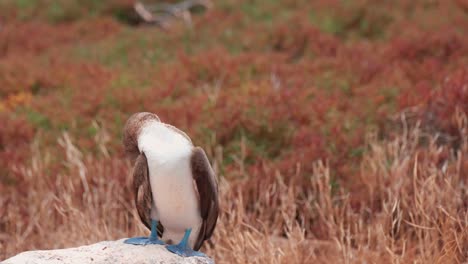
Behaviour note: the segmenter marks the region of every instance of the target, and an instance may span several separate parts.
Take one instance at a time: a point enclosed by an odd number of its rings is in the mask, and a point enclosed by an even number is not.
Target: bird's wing
[[[149,177],[149,173],[147,160],[145,154],[141,153],[136,159],[133,171],[133,185],[135,194],[134,198],[137,210],[141,220],[145,226],[149,229],[151,229],[151,213],[153,201],[150,182]],[[159,222],[157,229],[159,236],[162,236],[163,230],[163,226]]]
[[[191,166],[199,197],[199,202],[202,220],[203,220],[194,249],[197,250],[202,246],[203,242],[211,237],[217,221],[219,211],[218,192],[218,188],[215,176],[207,157],[203,149],[197,146],[193,151],[191,159]]]

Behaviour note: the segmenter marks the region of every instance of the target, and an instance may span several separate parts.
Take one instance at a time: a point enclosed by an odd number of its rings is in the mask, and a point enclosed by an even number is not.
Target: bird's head
[[[156,121],[161,122],[157,115],[152,113],[146,112],[140,112],[132,115],[127,121],[124,127],[123,139],[123,143],[126,155],[133,161],[137,158],[140,153],[138,147],[138,137],[140,133],[142,128],[147,122],[152,121]]]

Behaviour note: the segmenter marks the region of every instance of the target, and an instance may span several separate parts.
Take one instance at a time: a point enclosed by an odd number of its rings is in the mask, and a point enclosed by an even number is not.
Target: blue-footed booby
[[[151,232],[150,237],[138,237],[126,239],[125,243],[138,245],[155,244],[169,244],[165,247],[170,251],[182,256],[204,256],[204,254],[197,251],[202,246],[203,242],[211,237],[217,221],[219,208],[218,199],[218,188],[215,176],[208,159],[203,149],[193,145],[191,140],[185,133],[173,126],[163,123],[154,113],[142,112],[131,116],[125,124],[123,142],[126,153],[134,164],[133,171],[133,178],[134,198],[140,219]]]

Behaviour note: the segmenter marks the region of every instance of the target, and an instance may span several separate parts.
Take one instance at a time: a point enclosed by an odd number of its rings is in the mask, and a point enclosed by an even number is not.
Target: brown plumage
[[[151,212],[153,200],[149,178],[149,173],[146,156],[143,152],[138,157],[135,162],[133,170],[133,177],[134,199],[135,203],[140,219],[149,230],[151,227]],[[162,237],[163,232],[164,228],[160,222],[157,227],[158,236]]]
[[[197,147],[192,151],[191,166],[194,180],[195,180],[199,196],[201,216],[203,220],[194,249],[197,250],[200,248],[204,241],[210,238],[216,225],[219,211],[218,196],[218,191],[214,173],[212,170],[207,157],[202,148]]]
[[[154,120],[161,122],[158,116],[152,113],[146,112],[141,112],[132,115],[127,121],[124,127],[123,143],[125,152],[128,157],[134,162],[140,153],[138,146],[138,137],[144,124],[149,121]]]

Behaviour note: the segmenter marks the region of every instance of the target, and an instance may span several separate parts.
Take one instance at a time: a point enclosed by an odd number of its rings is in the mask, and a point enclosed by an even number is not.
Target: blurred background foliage
[[[426,102],[446,77],[467,69],[467,15],[464,1],[276,1],[218,1],[213,9],[196,16],[192,29],[176,22],[167,33],[156,27],[138,25],[132,1],[5,0],[0,3],[0,57],[0,108],[3,122],[1,146],[3,150],[11,148],[26,159],[29,143],[40,134],[45,147],[55,148],[53,142],[62,131],[69,131],[86,151],[94,151],[92,123],[98,121],[111,133],[109,146],[114,156],[121,152],[120,141],[122,123],[130,113],[143,110],[156,112],[164,120],[189,131],[197,144],[208,145],[213,139],[224,147],[225,163],[230,165],[233,156],[240,156],[240,141],[245,140],[249,165],[264,159],[287,168],[296,162],[307,163],[316,159],[328,159],[337,166],[336,177],[345,178],[362,152],[365,132],[372,128],[383,129],[390,115],[408,107]],[[22,126],[22,133],[8,133],[9,127]],[[4,158],[2,166],[11,165],[9,158]]]

